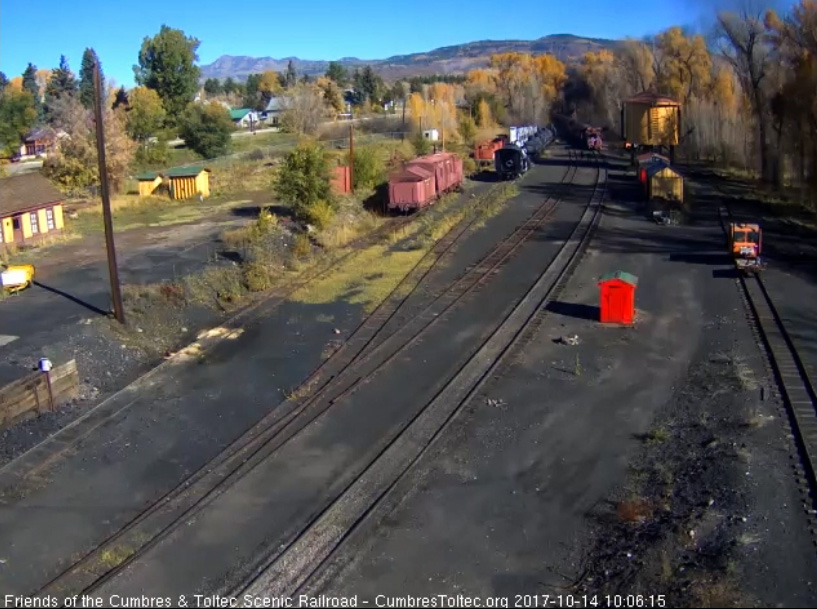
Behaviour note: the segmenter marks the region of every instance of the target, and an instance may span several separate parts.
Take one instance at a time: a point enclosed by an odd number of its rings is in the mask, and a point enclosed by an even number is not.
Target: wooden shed
[[[35,172],[16,175],[0,180],[0,251],[8,244],[22,244],[39,240],[45,236],[63,229],[63,195],[41,174]]]
[[[647,199],[652,200],[656,198],[661,198],[682,203],[684,199],[684,189],[683,176],[675,169],[668,164],[660,161],[655,162],[646,166],[646,182],[645,184]]]
[[[151,196],[161,184],[163,180],[159,172],[153,172],[147,172],[137,175],[136,178],[138,182],[138,190],[139,196]]]
[[[163,178],[168,182],[171,198],[179,200],[192,198],[199,195],[203,197],[209,197],[210,193],[210,169],[197,166],[195,167],[174,168],[169,170],[163,174]]]
[[[625,101],[622,110],[622,135],[625,140],[636,145],[673,147],[679,145],[681,126],[681,103],[670,98],[649,92],[643,92]]]

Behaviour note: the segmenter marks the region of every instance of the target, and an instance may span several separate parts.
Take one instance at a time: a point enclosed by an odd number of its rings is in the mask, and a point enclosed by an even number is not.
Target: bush
[[[228,152],[231,141],[231,134],[234,129],[230,115],[226,108],[216,103],[191,103],[180,121],[179,135],[185,142],[188,147],[203,157],[209,159],[224,155]]]
[[[386,171],[385,164],[378,148],[374,146],[364,146],[354,150],[354,187],[356,190],[361,189],[372,189],[378,184],[384,181]]]
[[[268,266],[259,262],[251,262],[244,267],[244,282],[250,292],[260,292],[268,290],[273,287],[274,283],[272,273]]]
[[[333,206],[325,201],[318,201],[307,210],[307,222],[320,230],[326,229],[331,223],[335,215],[335,210]]]
[[[243,278],[240,268],[235,266],[215,267],[209,268],[197,275],[186,277],[186,286],[192,301],[204,304],[211,304],[215,303],[223,307],[224,303],[231,304],[239,302],[244,294]]]
[[[465,156],[463,159],[463,173],[467,176],[472,175],[477,172],[478,167],[477,163],[474,159],[469,156]]]
[[[310,210],[320,203],[334,207],[334,201],[331,191],[328,159],[325,151],[321,146],[315,143],[301,144],[287,155],[278,170],[275,182],[275,189],[277,197],[290,207],[295,217],[303,221],[310,222]]]
[[[296,258],[302,258],[308,256],[311,252],[312,246],[309,237],[306,233],[298,233],[295,237],[293,244],[292,253]]]
[[[432,146],[430,141],[423,137],[422,133],[419,131],[412,141],[416,155],[419,156],[425,155],[430,153]]]
[[[166,141],[160,140],[153,143],[148,143],[137,147],[134,157],[134,163],[137,168],[142,169],[160,168],[169,164],[170,160],[170,152]]]

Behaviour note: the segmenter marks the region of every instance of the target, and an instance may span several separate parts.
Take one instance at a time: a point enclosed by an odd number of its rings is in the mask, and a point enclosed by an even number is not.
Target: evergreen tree
[[[80,100],[83,106],[89,109],[93,106],[94,100],[94,90],[93,72],[95,63],[99,63],[99,60],[94,50],[90,48],[86,48],[83,54],[80,72],[79,90]],[[105,90],[105,86],[104,75],[100,63],[100,74],[101,86],[103,93]]]
[[[127,108],[129,103],[128,95],[123,85],[117,90],[115,98],[111,108],[115,110],[121,106]]]
[[[23,74],[22,88],[31,94],[38,103],[41,98],[38,84],[37,83],[36,76],[37,68],[31,63],[29,63]]]
[[[286,73],[286,87],[290,87],[294,86],[297,82],[297,76],[295,68],[292,60],[289,60]]]
[[[200,68],[195,64],[198,60],[197,50],[200,44],[198,39],[186,36],[183,31],[162,25],[159,33],[153,37],[144,39],[138,58],[138,65],[133,67],[137,84],[156,90],[161,98],[170,122],[175,123],[181,120],[187,106],[194,98],[199,89]]]
[[[9,83],[9,81],[6,75],[1,70],[0,73],[0,94],[4,90]]]
[[[347,84],[349,77],[347,70],[338,62],[333,61],[329,63],[325,76],[335,82],[338,86],[343,87]]]
[[[208,78],[204,84],[204,91],[209,95],[217,95],[223,91],[221,84],[219,80],[215,78]]]
[[[46,87],[44,99],[44,115],[49,122],[54,122],[56,119],[57,109],[61,101],[76,96],[78,89],[78,84],[74,75],[71,71],[64,55],[61,57],[59,67],[52,70],[51,77]]]

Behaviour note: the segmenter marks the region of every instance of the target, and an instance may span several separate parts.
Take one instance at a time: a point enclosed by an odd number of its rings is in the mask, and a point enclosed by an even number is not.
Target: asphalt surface
[[[274,312],[262,310],[238,340],[225,342],[208,355],[203,364],[186,365],[178,373],[156,380],[136,394],[137,402],[81,442],[45,472],[28,481],[24,487],[4,490],[0,521],[6,554],[0,584],[9,591],[28,592],[57,574],[70,558],[86,551],[215,456],[228,443],[284,400],[280,393],[298,384],[320,361],[320,354],[329,341],[338,339],[331,328],[341,328],[346,335],[362,318],[362,310],[339,302],[330,306],[288,304]],[[457,327],[439,325],[437,334],[323,419],[316,422],[229,495],[238,499],[261,495],[262,502],[278,497],[282,501],[275,508],[292,519],[277,519],[265,536],[271,539],[281,534],[281,527],[298,522],[326,496],[328,480],[336,486],[349,472],[348,466],[364,457],[430,392],[509,304],[509,295],[522,292],[544,258],[534,243],[485,289],[495,289],[500,298],[474,297],[457,315]],[[240,501],[247,518],[206,534],[208,547],[222,547],[226,553],[223,561],[191,560],[187,566],[179,564],[148,586],[156,594],[165,589],[201,589],[224,576],[227,566],[249,559],[264,536],[253,527],[252,514],[259,513]],[[523,194],[462,247],[476,257],[542,200],[541,185],[563,169],[538,168],[523,184]],[[579,205],[566,205],[541,239],[552,238],[568,229],[579,212]],[[184,544],[198,546],[202,529],[192,527]],[[129,571],[117,586],[128,588],[140,575]],[[408,374],[404,368],[422,366],[421,371],[439,370],[439,374]],[[174,551],[164,542],[155,548],[153,557]],[[395,388],[405,387],[400,400],[394,400]],[[222,505],[206,512],[218,519]],[[269,495],[270,476],[279,492]],[[492,240],[475,236],[485,232],[493,234]]]
[[[44,264],[39,266],[34,286],[0,302],[0,359],[0,385],[13,381],[25,372],[18,363],[22,361],[34,361],[44,354],[59,363],[74,356],[74,345],[61,345],[68,334],[83,320],[102,317],[112,310],[107,261],[96,256],[90,261],[72,256],[62,265]],[[197,238],[168,243],[161,241],[162,230],[157,235],[160,239],[154,241],[144,240],[140,247],[118,247],[117,258],[121,284],[145,284],[170,280],[198,271],[212,261],[214,242],[222,230],[247,219],[230,222],[202,223],[192,228]],[[104,254],[104,237],[95,235],[82,251],[86,252],[95,246]],[[184,231],[188,227],[178,226],[169,230]],[[117,236],[118,241],[125,242],[127,234]],[[49,255],[59,255],[58,250]]]
[[[637,206],[612,204],[591,249],[564,294],[508,371],[481,392],[435,446],[379,505],[299,594],[345,597],[357,595],[359,602],[375,603],[376,597],[432,596],[503,597],[520,607],[525,595],[563,594],[582,574],[588,549],[592,547],[594,523],[618,488],[627,485],[629,470],[658,414],[674,409],[687,391],[686,379],[691,365],[727,353],[753,361],[756,375],[758,352],[743,317],[738,291],[727,273],[730,263],[713,217],[699,216],[691,226],[659,227],[638,216]],[[816,598],[811,583],[817,564],[805,515],[785,450],[785,424],[778,421],[752,434],[740,447],[751,455],[744,470],[723,462],[732,477],[724,495],[745,492],[723,517],[750,516],[738,532],[741,576],[761,606],[812,606]],[[636,298],[639,319],[633,329],[602,328],[596,323],[599,275],[614,270],[626,270],[640,278]],[[579,335],[579,346],[556,344],[560,336]],[[757,400],[757,388],[733,396],[738,400]],[[719,415],[694,410],[692,418]],[[627,195],[621,183],[612,190]],[[662,594],[655,587],[644,594]]]

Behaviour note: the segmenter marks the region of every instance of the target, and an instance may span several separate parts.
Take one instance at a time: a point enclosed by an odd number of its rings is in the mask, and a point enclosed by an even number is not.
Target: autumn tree
[[[215,102],[207,102],[205,103],[191,103],[181,119],[179,129],[179,135],[185,142],[187,146],[203,157],[209,159],[226,154],[229,149],[231,141],[231,134],[234,128],[229,112],[224,106]]]
[[[60,98],[59,103],[66,107],[59,113],[59,127],[70,135],[62,141],[56,154],[49,155],[44,164],[44,173],[66,191],[74,191],[99,184],[95,127],[92,113],[83,107],[77,96]],[[103,119],[106,147],[106,162],[110,186],[113,193],[121,191],[131,164],[136,144],[126,134],[124,110],[103,109]]]
[[[161,99],[155,90],[142,86],[131,90],[128,96],[128,108],[126,116],[126,126],[128,135],[136,141],[144,142],[157,133],[163,127],[166,115]]]
[[[261,74],[258,84],[258,89],[264,101],[264,107],[268,104],[270,99],[281,94],[283,90],[278,73],[271,70],[267,70]]]
[[[162,25],[160,32],[151,38],[145,36],[138,57],[138,65],[133,67],[137,84],[153,89],[157,92],[171,122],[177,122],[198,91],[200,70],[196,63],[198,59],[197,50],[200,44],[196,38],[186,36],[183,31]]]
[[[94,98],[94,83],[93,74],[95,65],[100,65],[100,78],[102,91],[106,90],[103,72],[98,58],[94,50],[90,48],[86,48],[83,54],[79,78],[79,90],[80,100],[84,107],[88,109],[93,108]]]
[[[343,112],[345,105],[342,91],[335,81],[327,77],[321,77],[316,80],[316,85],[321,92],[325,104],[332,114],[336,115]]]
[[[282,127],[285,131],[299,135],[316,133],[320,124],[326,113],[323,97],[319,88],[312,84],[300,83],[287,90],[281,99],[283,111],[281,121]]]

